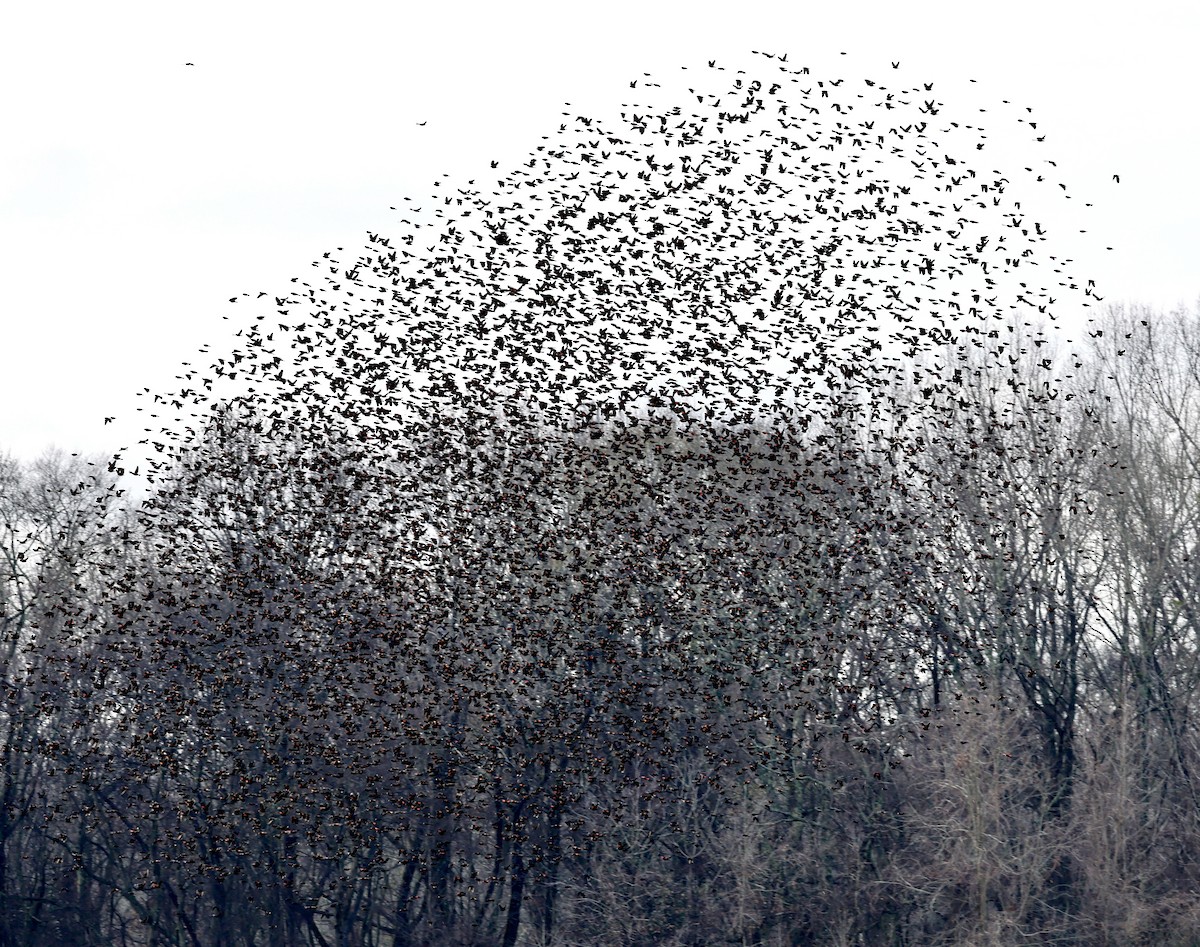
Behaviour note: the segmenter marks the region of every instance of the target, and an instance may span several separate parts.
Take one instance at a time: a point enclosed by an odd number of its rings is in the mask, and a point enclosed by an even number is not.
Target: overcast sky
[[[201,361],[200,346],[226,352],[240,312],[229,297],[283,292],[325,251],[344,246],[347,259],[365,244],[366,231],[399,230],[394,204],[428,195],[443,172],[463,182],[515,165],[558,127],[566,101],[574,114],[616,115],[634,78],[674,76],[711,58],[742,66],[753,49],[780,53],[820,78],[890,78],[895,60],[909,82],[934,82],[939,96],[990,130],[997,161],[1054,160],[1074,199],[1049,218],[1050,235],[1105,298],[1168,307],[1200,297],[1200,114],[1194,57],[1200,22],[1194,3],[940,2],[595,3],[219,2],[135,2],[10,4],[0,40],[0,449],[29,460],[53,443],[70,451],[111,453],[143,437],[136,390],[169,391],[183,361]],[[1017,115],[1037,121],[1037,145]]]

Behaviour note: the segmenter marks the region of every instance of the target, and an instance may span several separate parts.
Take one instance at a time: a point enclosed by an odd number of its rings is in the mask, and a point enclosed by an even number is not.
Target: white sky
[[[9,5],[0,39],[0,449],[29,460],[53,443],[69,451],[111,453],[144,437],[136,390],[170,391],[184,360],[202,365],[231,348],[231,332],[252,313],[227,301],[244,293],[284,294],[324,251],[344,246],[346,262],[365,244],[367,230],[397,233],[399,215],[388,207],[428,195],[442,172],[458,181],[504,174],[557,129],[563,111],[614,118],[644,72],[673,82],[682,66],[699,69],[708,58],[743,67],[752,49],[788,54],[790,65],[810,65],[813,77],[934,82],[948,120],[977,121],[988,129],[998,169],[1052,159],[1073,200],[1039,218],[1080,279],[1093,278],[1100,296],[1168,308],[1200,298],[1200,85],[1194,66],[1200,19],[1194,2],[1105,5],[1071,2],[764,2],[447,3],[385,2],[56,2]],[[1036,121],[1046,142],[1033,144],[1020,116]]]

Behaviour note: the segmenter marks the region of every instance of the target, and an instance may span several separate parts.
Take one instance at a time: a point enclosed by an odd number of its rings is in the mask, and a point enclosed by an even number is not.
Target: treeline
[[[1199,553],[1200,529],[1200,318],[1114,310],[1086,356],[1055,355],[1073,374],[1065,386],[1006,385],[1008,376],[960,351],[921,369],[944,384],[901,383],[886,407],[847,383],[820,425],[779,415],[742,428],[671,417],[566,426],[471,395],[387,452],[337,410],[313,406],[304,429],[278,428],[249,401],[223,404],[145,500],[125,504],[109,469],[55,456],[0,468],[3,694],[0,706],[0,947],[75,945],[400,947],[406,945],[1192,944],[1200,937]]]

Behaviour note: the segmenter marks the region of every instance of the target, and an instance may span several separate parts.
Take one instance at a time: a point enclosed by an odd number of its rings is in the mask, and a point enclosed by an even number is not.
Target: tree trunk
[[[502,947],[515,947],[519,930],[521,910],[527,871],[519,844],[513,849],[510,895],[505,927],[502,942]]]

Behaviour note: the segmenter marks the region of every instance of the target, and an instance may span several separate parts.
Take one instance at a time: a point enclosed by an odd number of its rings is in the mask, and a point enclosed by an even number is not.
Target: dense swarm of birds
[[[491,895],[487,873],[455,833],[489,834],[528,870],[578,851],[693,773],[716,796],[793,779],[798,759],[818,762],[829,741],[867,746],[894,717],[883,695],[945,662],[970,663],[977,643],[955,632],[921,636],[939,583],[973,565],[946,554],[967,520],[1002,530],[1004,514],[982,497],[969,509],[949,502],[965,464],[1007,479],[1021,474],[1000,433],[1020,423],[1052,429],[1065,360],[1052,360],[1048,326],[1058,300],[1088,296],[1057,258],[1037,255],[1045,234],[1008,195],[1009,178],[989,166],[984,131],[947,119],[931,85],[821,78],[762,53],[757,75],[708,62],[673,89],[640,77],[632,93],[672,104],[623,104],[618,122],[564,112],[559,129],[493,185],[439,180],[426,200],[407,200],[394,234],[371,233],[365,254],[346,265],[328,253],[285,295],[230,300],[257,308],[238,330],[239,346],[204,369],[187,366],[177,392],[150,394],[149,418],[190,410],[179,423],[147,427],[149,495],[124,537],[136,551],[128,576],[112,576],[112,613],[74,618],[93,637],[84,705],[109,719],[113,746],[96,745],[83,775],[132,825],[159,803],[149,786],[171,782],[173,807],[155,813],[159,852],[203,876],[241,871],[247,831],[332,859],[345,850],[407,853],[424,879],[428,915],[454,910],[450,878],[478,877],[480,902]],[[964,391],[988,389],[991,413],[971,416]],[[828,696],[872,693],[848,714]],[[628,811],[612,804],[614,785],[641,800]],[[942,139],[971,132],[970,146],[951,154]]]

